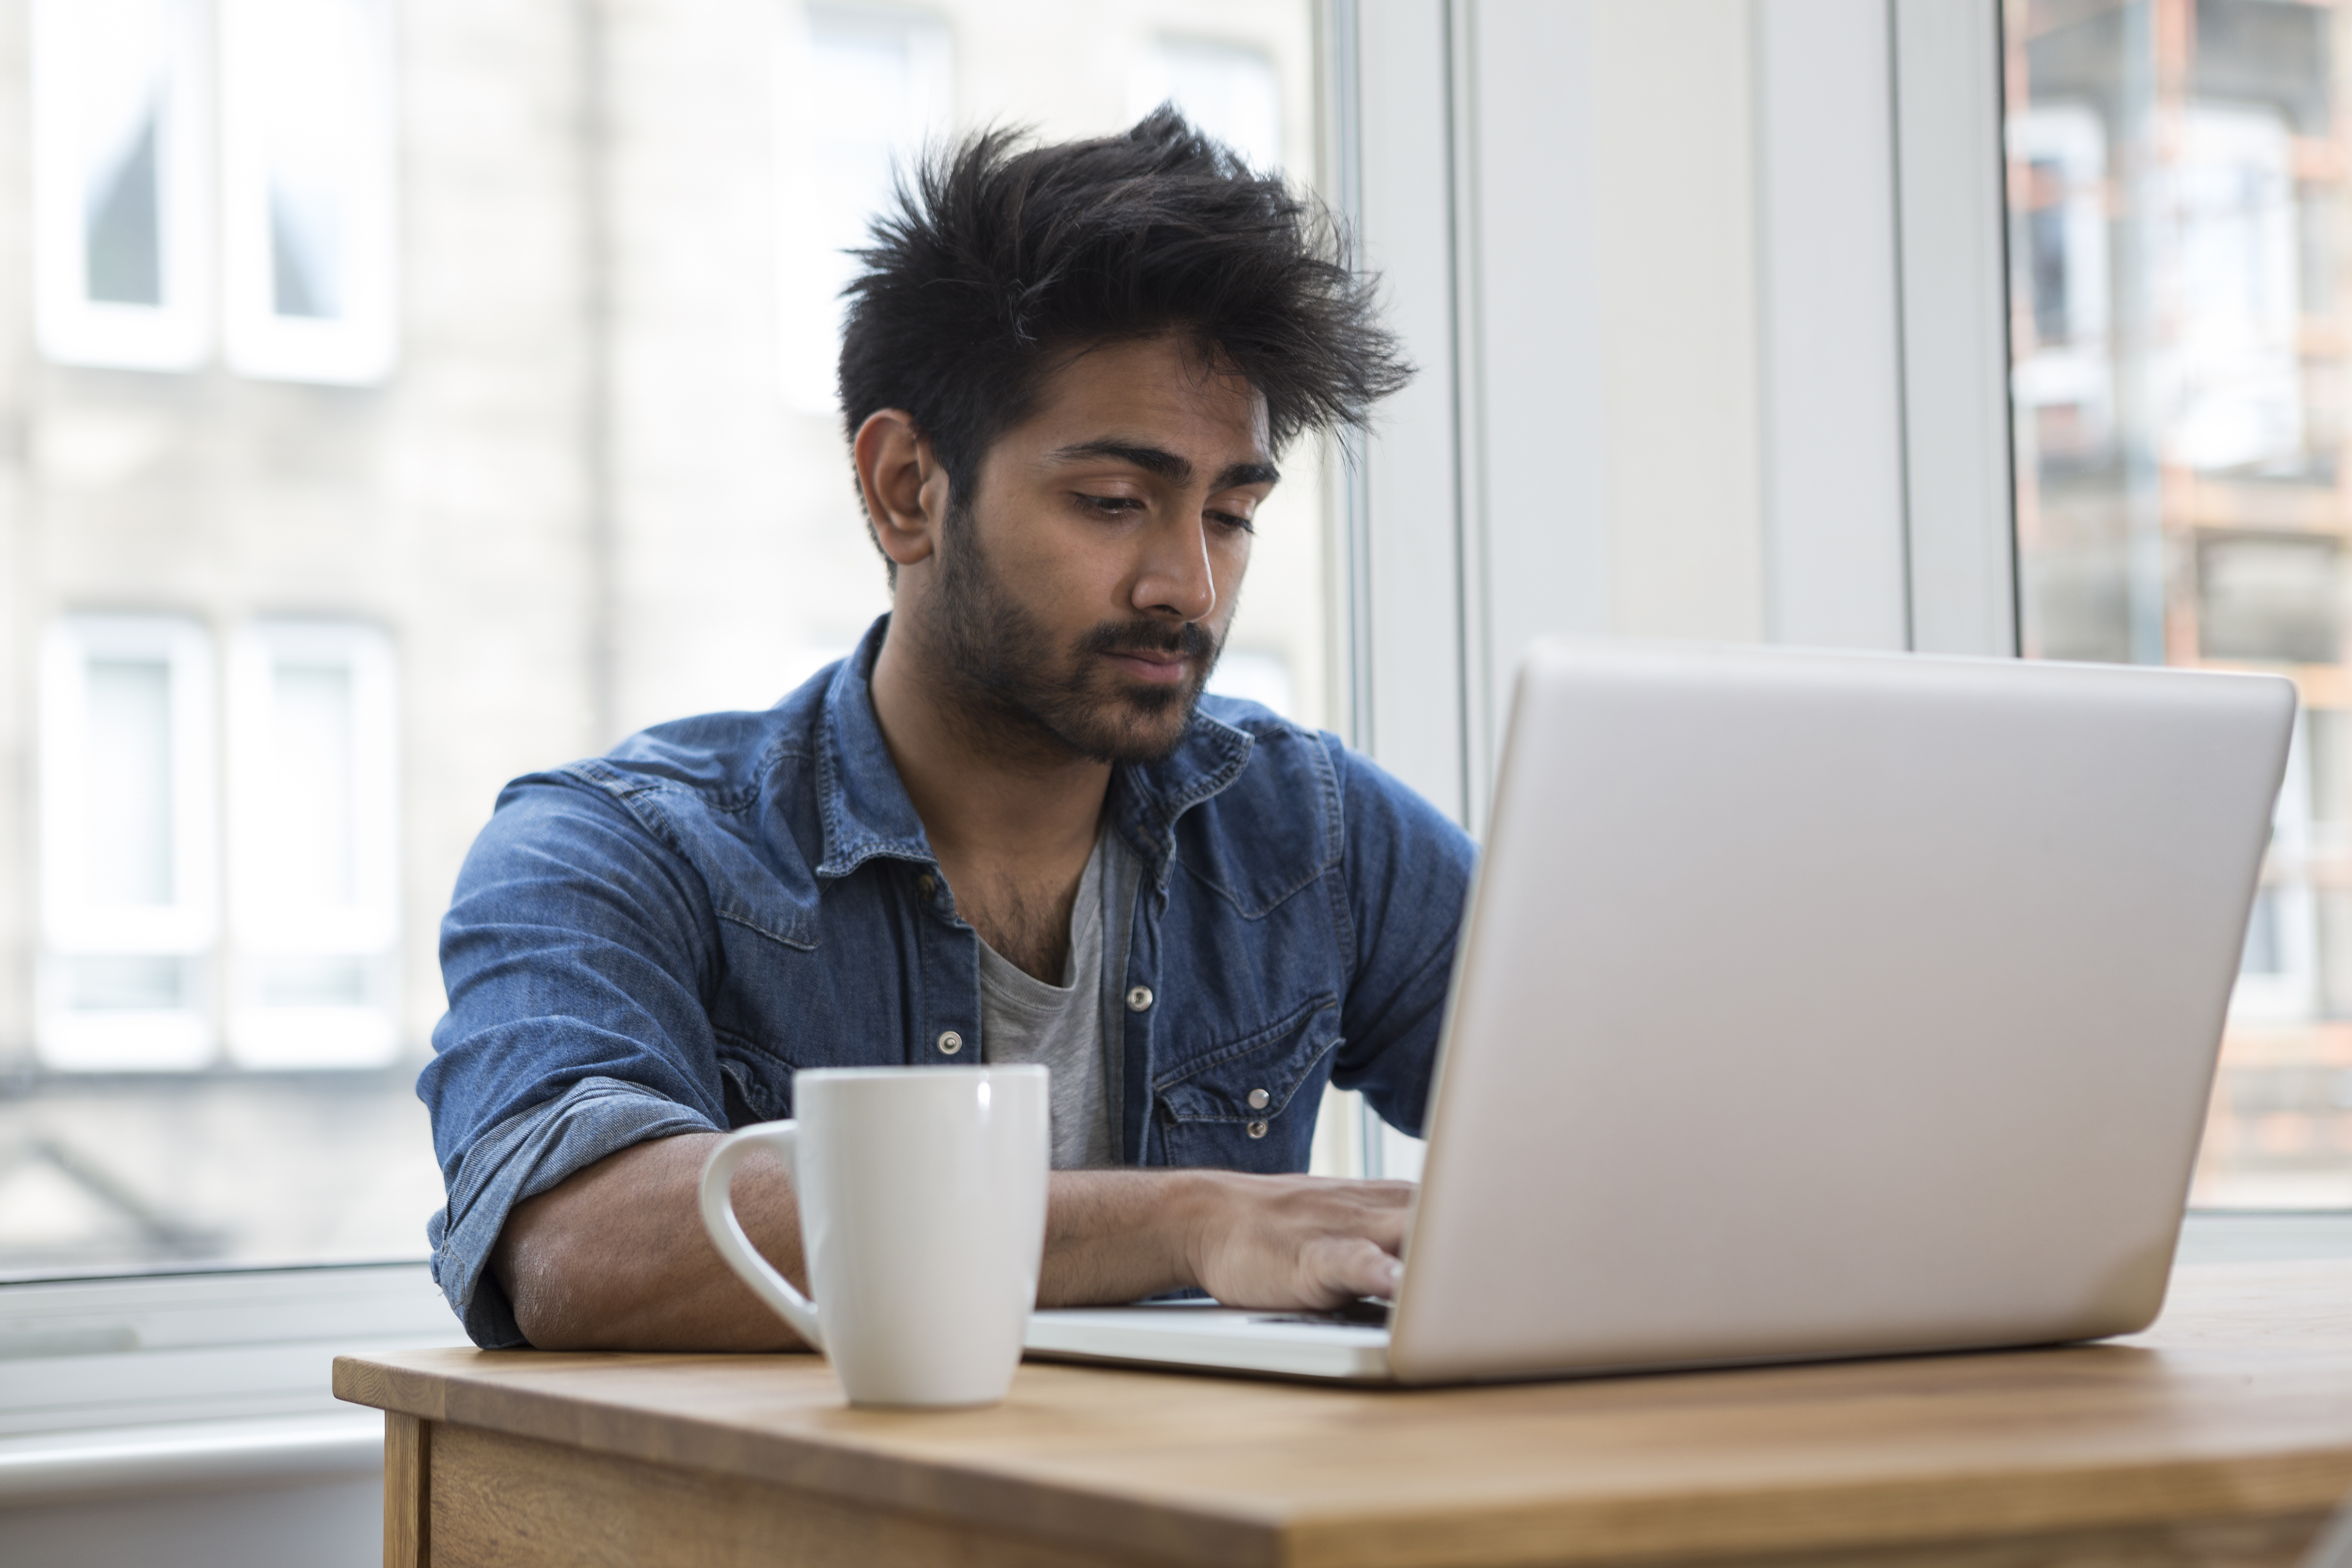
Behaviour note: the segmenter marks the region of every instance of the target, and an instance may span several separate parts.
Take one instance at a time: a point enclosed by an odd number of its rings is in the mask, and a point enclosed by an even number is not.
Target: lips
[[[1181,682],[1186,676],[1190,661],[1183,654],[1124,651],[1116,651],[1106,655],[1114,664],[1136,678],[1153,684],[1172,685]]]

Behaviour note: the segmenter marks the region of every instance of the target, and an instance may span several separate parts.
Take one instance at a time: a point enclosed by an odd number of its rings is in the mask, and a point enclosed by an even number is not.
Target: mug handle
[[[813,1348],[823,1351],[817,1308],[753,1247],[732,1207],[730,1191],[734,1171],[742,1159],[759,1148],[771,1148],[781,1155],[789,1168],[796,1167],[797,1123],[790,1120],[751,1126],[730,1134],[713,1151],[705,1164],[699,1188],[701,1215],[711,1239],[732,1270]]]

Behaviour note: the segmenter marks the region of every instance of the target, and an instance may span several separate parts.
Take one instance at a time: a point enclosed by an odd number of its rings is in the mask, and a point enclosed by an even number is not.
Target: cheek
[[[1083,528],[1063,525],[1059,519],[1049,519],[1045,526],[1031,526],[990,547],[1002,583],[1034,608],[1050,613],[1056,609],[1100,598],[1108,584],[1115,584],[1126,562],[1102,549],[1100,539]]]
[[[1229,615],[1251,557],[1254,536],[1245,532],[1233,534],[1224,543],[1212,546],[1210,562],[1223,613]]]

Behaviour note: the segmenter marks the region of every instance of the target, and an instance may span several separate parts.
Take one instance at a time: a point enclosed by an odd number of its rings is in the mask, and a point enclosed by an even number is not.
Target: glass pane
[[[367,18],[351,0],[275,0],[247,16],[257,58],[243,85],[262,98],[247,107],[259,125],[267,193],[272,305],[279,316],[332,320],[344,315],[347,288],[344,251],[345,209],[372,172],[367,166],[373,139],[362,118],[371,105]]]
[[[2347,539],[2352,539],[2345,371],[2352,342],[2352,304],[2345,294],[2347,140],[2339,81],[2352,16],[2343,5],[2249,0],[2011,0],[2007,8],[2009,181],[2021,606],[2028,655],[2282,671],[2298,683],[2305,710],[2244,949],[2194,1201],[2223,1207],[2352,1206],[2352,781],[2346,749],[2352,686],[2347,643]]]
[[[358,1008],[367,1003],[366,966],[362,959],[340,957],[304,957],[267,959],[257,965],[260,998],[264,1006],[295,1008]]]
[[[25,16],[31,47],[24,73],[8,90],[7,110],[29,125],[28,188],[18,191],[8,233],[26,236],[32,286],[34,338],[45,356],[65,363],[156,370],[193,370],[207,350],[211,321],[206,189],[211,173],[204,85],[205,0],[31,0]]]
[[[170,664],[163,661],[98,658],[88,665],[86,707],[89,898],[99,905],[167,905],[175,902]]]
[[[177,1010],[185,1004],[184,961],[175,956],[139,955],[122,956],[83,956],[70,961],[69,1005],[79,1010]]]
[[[157,105],[152,100],[129,145],[93,171],[86,238],[86,289],[94,302],[152,306],[163,303],[162,265],[157,162]]]
[[[163,0],[92,0],[100,16],[83,18],[89,39],[106,38],[111,47],[78,51],[79,116],[87,298],[95,302],[154,307],[163,303],[161,191],[157,154],[166,81],[168,19]]]
[[[383,379],[397,357],[394,303],[393,32],[387,0],[217,0],[226,359],[242,374],[277,379],[370,385]]]
[[[350,905],[356,898],[356,841],[354,832],[352,674],[347,666],[279,664],[272,670],[270,727],[266,756],[259,760],[257,786],[269,791],[271,830],[260,848],[269,897],[313,908]]]

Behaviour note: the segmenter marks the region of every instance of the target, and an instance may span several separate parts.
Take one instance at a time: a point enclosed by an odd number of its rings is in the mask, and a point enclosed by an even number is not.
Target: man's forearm
[[[1203,1287],[1230,1303],[1278,1309],[1333,1305],[1354,1295],[1385,1294],[1392,1284],[1411,1189],[1408,1184],[1350,1182],[1203,1170],[1058,1171],[1052,1175],[1038,1303],[1046,1307],[1124,1301],[1176,1289]],[[494,1275],[507,1290],[524,1335],[541,1349],[763,1350],[797,1346],[796,1335],[730,1271],[705,1234],[698,1207],[700,1171],[721,1134],[702,1133],[640,1144],[599,1162],[514,1208],[491,1258]],[[754,1246],[805,1290],[796,1200],[782,1164],[761,1154],[740,1166],[732,1187],[735,1209]]]
[[[1198,1284],[1193,1239],[1213,1208],[1221,1172],[1123,1168],[1055,1172],[1051,1177],[1045,1244],[1038,1292],[1038,1306],[1050,1307],[1121,1302]]]
[[[493,1274],[507,1291],[523,1335],[541,1349],[763,1350],[797,1347],[793,1332],[731,1272],[705,1234],[698,1192],[702,1167],[722,1134],[689,1134],[635,1145],[576,1173],[554,1187],[515,1207],[491,1256]],[[736,1212],[755,1246],[798,1285],[806,1288],[796,1207],[782,1164],[761,1153],[740,1166],[732,1190]]]
[[[730,1270],[706,1236],[698,1207],[700,1171],[719,1134],[688,1134],[634,1145],[517,1207],[503,1230],[492,1264],[528,1340],[540,1348],[759,1350],[794,1347],[798,1337]],[[1120,1170],[1053,1173],[1049,1193],[1048,1232],[1038,1300],[1043,1306],[1125,1301],[1192,1284],[1186,1243],[1213,1177],[1209,1172]],[[756,1155],[739,1169],[732,1190],[736,1212],[760,1251],[805,1291],[796,1202],[782,1164]]]

